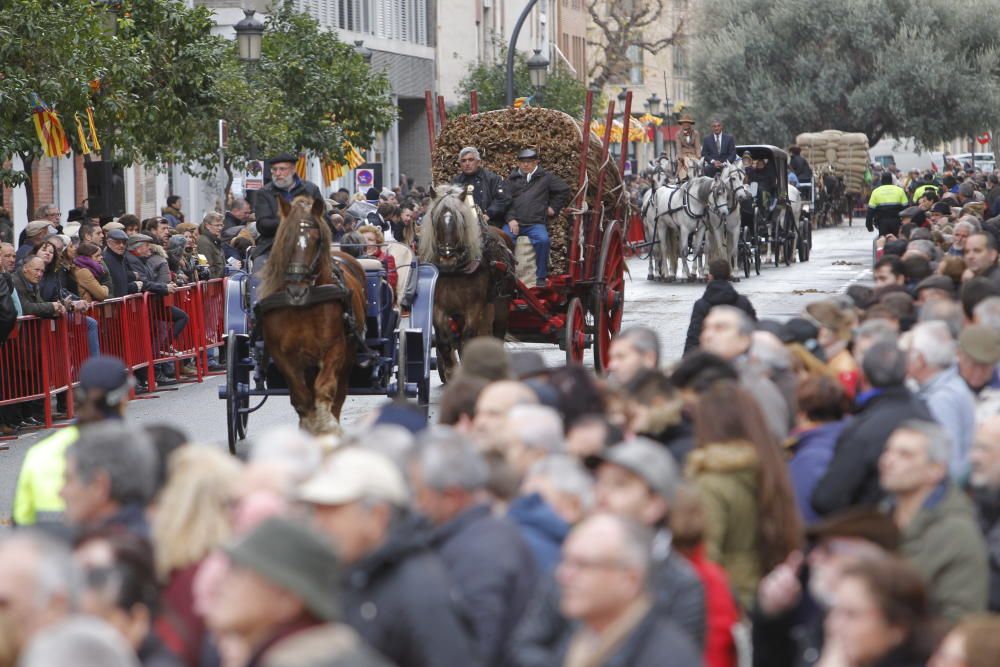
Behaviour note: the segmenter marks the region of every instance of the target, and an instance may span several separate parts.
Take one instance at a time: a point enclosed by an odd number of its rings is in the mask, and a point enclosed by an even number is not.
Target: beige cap
[[[398,507],[405,507],[408,503],[409,495],[406,483],[401,472],[391,460],[383,454],[357,447],[350,447],[334,453],[316,473],[299,487],[297,495],[299,500],[316,505],[340,505],[366,498],[384,501]]]
[[[113,230],[119,230],[124,231],[125,227],[122,223],[112,221],[107,223],[102,226],[103,232],[107,233]]]
[[[966,355],[976,363],[994,365],[1000,362],[1000,333],[987,326],[972,324],[964,328],[959,339],[959,346]]]

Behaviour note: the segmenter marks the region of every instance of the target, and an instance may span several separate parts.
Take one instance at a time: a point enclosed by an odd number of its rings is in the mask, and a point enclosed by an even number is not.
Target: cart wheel
[[[812,235],[812,226],[811,221],[807,220],[805,224],[804,230],[799,240],[798,249],[799,260],[806,263],[809,259],[811,249]]]
[[[783,243],[783,261],[786,266],[790,266],[795,252],[797,232],[796,231],[794,217],[790,211],[786,211],[784,224]]]
[[[743,270],[745,278],[749,278],[751,274],[751,268],[750,251],[747,243],[743,240],[742,240],[739,247],[739,262]]]
[[[611,340],[620,331],[624,307],[625,290],[624,275],[625,265],[621,227],[617,221],[612,221],[605,229],[597,275],[599,280],[594,296],[592,307],[596,331],[594,333],[594,363],[596,371],[601,372],[606,368],[609,361]]]
[[[397,387],[394,395],[399,398],[405,400],[406,396],[406,331],[404,327],[400,326],[397,337],[396,364],[397,364],[396,373],[396,379]]]
[[[226,353],[227,363],[226,373],[227,391],[226,405],[227,409],[227,433],[229,450],[231,454],[236,454],[236,442],[246,437],[248,418],[246,410],[249,405],[249,396],[238,396],[238,384],[247,384],[249,380],[249,369],[239,364],[241,340],[231,329],[227,337]]]
[[[586,324],[584,308],[579,298],[574,297],[570,300],[567,310],[564,337],[564,343],[567,365],[574,364],[582,364],[584,355],[589,342],[585,329]]]

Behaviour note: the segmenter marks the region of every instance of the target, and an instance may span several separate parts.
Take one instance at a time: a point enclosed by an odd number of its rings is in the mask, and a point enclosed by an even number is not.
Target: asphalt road
[[[735,287],[750,298],[761,318],[785,319],[799,313],[807,303],[841,291],[852,282],[870,279],[871,234],[856,219],[854,226],[814,231],[814,247],[810,262],[784,267],[764,267],[761,275],[742,280]],[[680,357],[693,302],[703,293],[704,284],[646,282],[647,263],[634,258],[628,261],[631,277],[626,280],[626,304],[623,326],[641,324],[653,327],[659,332],[666,360]],[[217,398],[217,387],[225,378],[209,377],[203,383],[182,385],[175,391],[165,391],[152,398],[134,401],[129,405],[127,417],[130,422],[144,424],[167,422],[185,429],[193,440],[225,447],[226,431],[223,402]],[[0,522],[9,517],[18,472],[26,450],[48,434],[42,431],[8,442],[8,449],[0,452]],[[295,423],[296,419],[287,398],[271,396],[263,408],[251,415],[248,425],[251,439],[271,426]],[[348,397],[342,420],[348,430],[384,401],[382,397]],[[552,366],[564,363],[564,353],[555,346],[521,344],[513,343],[510,347],[539,349]],[[435,374],[431,397],[432,415],[441,390]],[[592,364],[589,352],[585,363]]]

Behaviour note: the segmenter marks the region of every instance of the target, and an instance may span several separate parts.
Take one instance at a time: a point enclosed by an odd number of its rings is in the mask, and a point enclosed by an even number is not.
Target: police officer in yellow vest
[[[80,369],[80,381],[75,393],[74,406],[78,417],[76,425],[57,430],[54,434],[38,443],[27,452],[18,478],[13,507],[13,521],[18,525],[52,524],[61,525],[65,504],[59,495],[64,483],[66,450],[78,439],[80,426],[112,419],[121,420],[124,416],[133,381],[123,362],[116,357],[98,356],[88,360]]]
[[[899,213],[909,205],[909,200],[904,189],[894,184],[891,172],[885,172],[881,179],[881,185],[872,191],[868,204],[868,213],[866,221],[866,226],[869,231],[873,231],[877,226],[880,237],[889,234],[898,234],[900,226]]]

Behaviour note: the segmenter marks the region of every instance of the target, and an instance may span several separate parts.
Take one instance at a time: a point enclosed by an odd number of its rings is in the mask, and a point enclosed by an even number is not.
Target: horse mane
[[[314,200],[311,196],[301,195],[292,200],[288,216],[282,216],[275,236],[271,251],[263,272],[259,298],[285,290],[285,272],[293,257],[298,231],[298,223],[303,218],[310,218],[314,220],[319,231],[319,241],[320,245],[316,285],[329,284],[332,276],[332,262],[330,250],[332,246],[332,232],[324,220],[313,213]]]
[[[700,176],[690,181],[689,192],[696,199],[700,202],[704,203],[708,201],[708,195],[713,183],[712,177]]]
[[[482,253],[482,229],[474,209],[465,202],[465,197],[469,196],[463,187],[449,184],[436,187],[435,192],[439,193],[429,207],[425,216],[425,221],[421,224],[418,248],[418,256],[421,262],[434,263],[438,258],[435,221],[446,212],[451,212],[461,222],[459,226],[461,246],[467,249],[469,262],[480,261]]]

